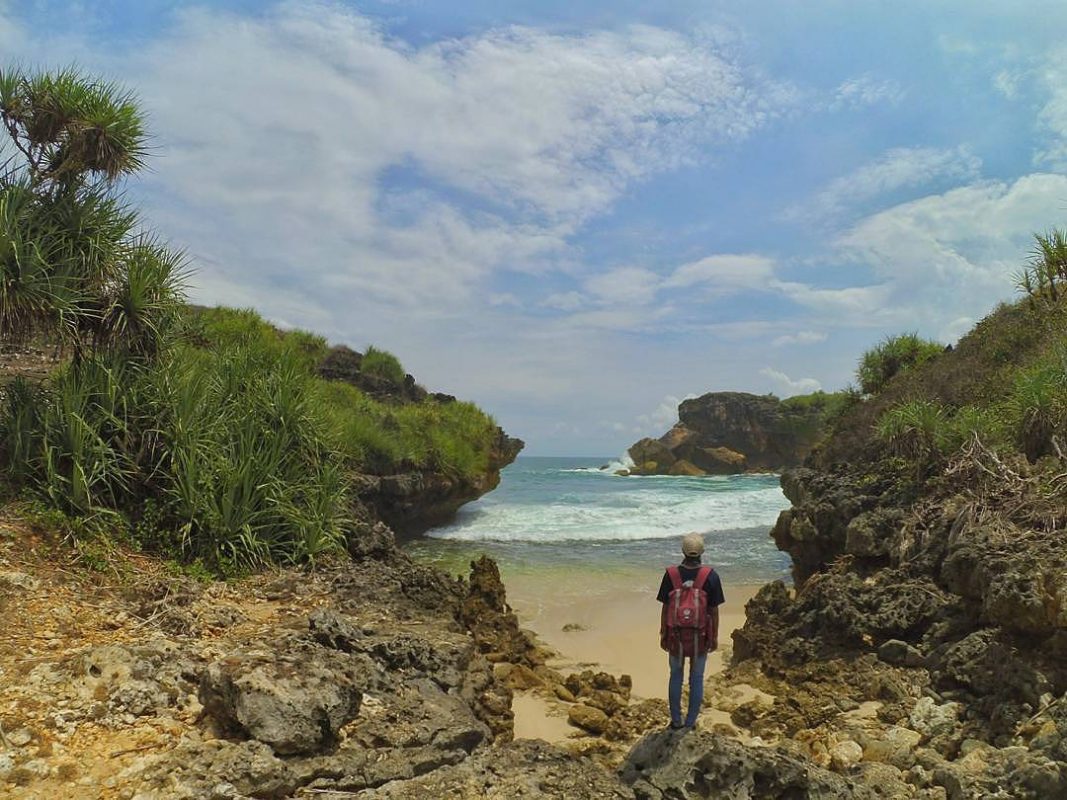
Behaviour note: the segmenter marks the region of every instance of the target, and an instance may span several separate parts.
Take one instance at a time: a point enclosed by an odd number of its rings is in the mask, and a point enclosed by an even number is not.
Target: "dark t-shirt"
[[[720,579],[717,572],[712,569],[703,588],[707,595],[709,607],[715,607],[724,603],[724,595]],[[673,588],[669,575],[665,570],[659,591],[657,595],[657,600],[662,603],[666,603]],[[695,579],[702,565],[691,566],[679,565],[680,575],[683,583]]]

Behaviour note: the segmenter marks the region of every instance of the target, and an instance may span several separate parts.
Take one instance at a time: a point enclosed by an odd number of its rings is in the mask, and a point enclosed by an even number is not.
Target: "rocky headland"
[[[715,392],[682,401],[678,408],[679,423],[658,439],[643,438],[630,447],[628,453],[634,464],[630,474],[647,475],[653,474],[687,476],[736,474],[746,472],[772,472],[800,464],[826,431],[826,410],[832,396],[820,394],[782,401],[772,395],[756,395],[740,392]]]

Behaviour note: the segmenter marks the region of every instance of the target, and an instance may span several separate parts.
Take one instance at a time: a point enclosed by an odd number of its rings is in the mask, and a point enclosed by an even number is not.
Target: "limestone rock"
[[[863,750],[863,757],[864,761],[879,762],[889,764],[901,770],[909,769],[915,762],[914,752],[922,738],[921,734],[914,730],[898,726],[893,726],[886,731],[883,737],[869,739]]]
[[[801,758],[775,748],[746,746],[737,741],[713,733],[698,730],[681,733],[666,731],[646,735],[631,750],[619,775],[640,800],[654,800],[720,797],[732,800],[797,797],[824,800],[846,797],[864,799],[875,797],[868,789],[843,777],[819,768]]]
[[[578,703],[570,707],[568,714],[568,722],[578,728],[597,734],[602,734],[608,729],[609,717],[603,710],[583,703]]]
[[[707,473],[690,462],[684,459],[681,459],[672,464],[667,473],[674,476],[684,476],[697,477],[706,475]]]
[[[697,474],[690,472],[672,471],[678,461],[685,461],[707,474],[723,475],[751,471],[770,471],[800,464],[822,434],[822,410],[816,403],[807,408],[784,404],[773,396],[760,396],[737,392],[718,392],[683,401],[678,408],[679,422],[659,439],[645,438],[634,444],[628,451],[641,474]]]
[[[860,761],[863,756],[863,749],[857,742],[849,740],[839,742],[831,747],[829,751],[832,766],[836,771],[845,772],[852,766]]]
[[[643,438],[629,448],[628,453],[630,457],[636,465],[643,465],[649,462],[655,462],[657,471],[667,472],[674,463],[676,459],[671,452],[662,442],[649,438]]]
[[[201,674],[199,696],[204,709],[224,730],[243,734],[268,745],[279,755],[287,755],[320,752],[336,745],[339,728],[357,716],[362,696],[349,669],[339,659],[304,653],[289,659],[262,660],[252,655],[231,657],[211,665]]]
[[[931,697],[922,697],[916,702],[908,720],[909,727],[922,734],[931,737],[950,731],[955,727],[961,710],[961,705],[956,702],[951,702],[939,704]]]
[[[878,647],[878,657],[883,661],[890,664],[911,667],[919,667],[925,663],[925,659],[919,650],[905,642],[891,638]]]

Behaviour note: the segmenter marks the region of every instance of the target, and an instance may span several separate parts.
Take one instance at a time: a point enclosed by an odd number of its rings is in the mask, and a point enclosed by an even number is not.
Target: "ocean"
[[[455,574],[465,574],[470,561],[484,552],[498,561],[506,578],[531,580],[550,574],[580,582],[595,575],[643,584],[658,583],[663,567],[679,560],[680,537],[691,530],[704,534],[706,545],[705,563],[715,566],[726,585],[756,585],[789,576],[789,557],[776,549],[768,534],[780,511],[790,506],[780,489],[777,475],[767,474],[712,477],[618,476],[613,473],[624,466],[613,459],[520,457],[503,471],[499,488],[461,509],[454,522],[406,545],[416,559],[432,562]]]

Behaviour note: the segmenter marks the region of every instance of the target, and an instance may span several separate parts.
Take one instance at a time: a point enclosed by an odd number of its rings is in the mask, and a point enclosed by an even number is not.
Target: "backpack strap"
[[[704,590],[705,585],[713,569],[711,566],[702,566],[698,571],[696,578],[694,580],[694,587]]]
[[[682,586],[682,582],[679,567],[677,566],[671,566],[666,568],[667,575],[668,575],[674,590],[679,590]]]

